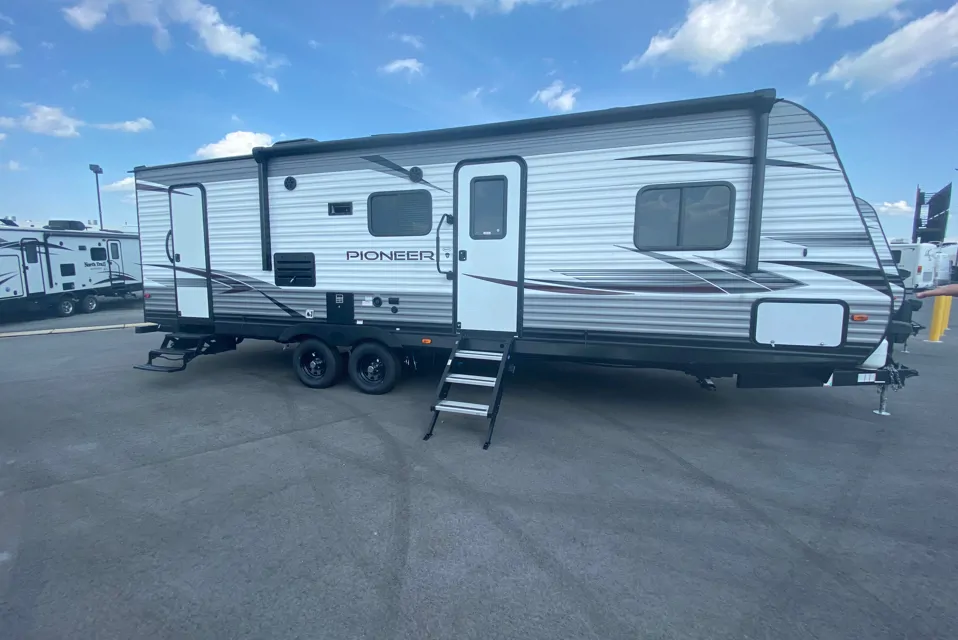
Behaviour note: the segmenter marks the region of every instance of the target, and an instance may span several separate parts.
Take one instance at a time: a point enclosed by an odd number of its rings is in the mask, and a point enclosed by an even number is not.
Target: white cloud
[[[89,89],[91,85],[90,80],[84,79],[83,81],[76,83],[72,86],[72,90],[76,92],[84,90]]]
[[[409,34],[397,34],[393,33],[391,37],[418,50],[424,49],[424,42],[421,36]]]
[[[0,34],[0,56],[11,56],[16,54],[22,49],[19,45],[12,37],[9,33]]]
[[[4,15],[5,14],[0,14],[0,21],[5,22],[11,25],[11,26],[15,24],[14,20],[8,16]]]
[[[11,69],[18,69],[22,68],[22,64],[14,62],[13,62],[5,64],[6,68]]]
[[[422,75],[425,66],[418,60],[414,58],[393,60],[379,69],[380,71],[391,74],[403,72],[407,73],[410,77],[417,74]]]
[[[47,41],[41,41],[40,44],[41,47],[48,50],[53,50],[51,49],[55,48],[55,44],[51,42]]]
[[[78,29],[91,31],[105,21],[111,8],[115,6],[125,9],[124,23],[148,26],[154,28],[154,41],[159,48],[165,48],[169,42],[169,34],[165,26],[169,23],[188,25],[198,37],[203,48],[212,55],[250,64],[268,63],[267,52],[257,36],[225,22],[216,7],[197,0],[80,0],[79,4],[62,9],[65,19]]]
[[[914,215],[914,207],[904,200],[901,200],[896,202],[881,202],[876,208],[878,212],[883,215]]]
[[[92,126],[96,128],[136,133],[154,128],[153,123],[145,118],[122,122],[101,124],[89,124],[80,119],[67,115],[61,108],[29,103],[23,105],[27,111],[26,115],[16,118],[6,116],[0,117],[0,128],[20,128],[32,133],[57,137],[78,137],[80,133],[79,129],[85,126]]]
[[[195,154],[198,158],[205,159],[248,155],[254,147],[263,147],[270,146],[274,140],[269,134],[244,131],[236,131],[228,134],[218,142],[208,144],[198,149]]]
[[[466,93],[464,97],[469,100],[477,100],[483,92],[484,88],[480,86]]]
[[[532,102],[539,102],[545,105],[552,111],[564,112],[568,112],[574,109],[577,100],[576,95],[581,91],[578,87],[566,89],[564,83],[560,80],[556,80],[549,86],[536,92],[530,100]]]
[[[2,142],[7,136],[7,134],[5,133],[0,133],[0,142]]]
[[[241,118],[237,115],[232,113],[231,117],[231,121],[236,124],[240,124],[243,122]]]
[[[426,7],[447,6],[458,8],[473,16],[482,11],[509,13],[519,6],[524,5],[540,4],[560,9],[565,9],[580,5],[588,4],[597,0],[392,0],[392,6]]]
[[[102,190],[106,192],[122,192],[134,190],[135,182],[135,178],[131,176],[103,186]]]
[[[23,169],[19,162],[14,160],[10,160],[2,165],[0,167],[10,171],[19,171]]]
[[[814,85],[826,81],[843,83],[846,89],[859,84],[869,95],[884,88],[903,85],[922,73],[928,71],[937,65],[958,58],[958,3],[946,11],[936,11],[907,24],[861,53],[846,55],[834,63],[826,72],[813,74],[808,83]]]
[[[689,8],[684,23],[666,33],[660,33],[652,38],[647,50],[624,65],[622,71],[629,71],[662,58],[670,58],[684,62],[700,73],[708,73],[738,57],[747,50],[769,44],[796,43],[809,39],[820,31],[833,25],[843,27],[865,20],[887,15],[907,0],[689,0]]]
[[[252,74],[252,78],[257,82],[270,89],[275,92],[279,92],[279,86],[278,82],[274,77],[266,75],[260,73]]]
[[[152,121],[142,117],[135,120],[112,123],[100,124],[92,125],[96,128],[107,130],[112,130],[130,133],[138,133],[154,129],[154,125]]]
[[[313,49],[317,49],[321,46],[320,42],[314,39],[310,39],[307,43],[309,47]]]

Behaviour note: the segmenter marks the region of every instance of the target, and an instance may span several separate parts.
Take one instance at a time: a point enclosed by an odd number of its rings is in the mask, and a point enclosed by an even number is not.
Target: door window
[[[506,236],[507,218],[507,178],[503,176],[485,177],[475,178],[471,181],[470,200],[470,238],[477,240],[502,239]]]
[[[111,243],[109,247],[110,251],[110,258],[114,260],[118,260],[120,258],[119,245],[115,243]]]
[[[24,253],[26,262],[30,264],[34,264],[38,262],[38,244],[35,242],[29,242],[24,244]]]

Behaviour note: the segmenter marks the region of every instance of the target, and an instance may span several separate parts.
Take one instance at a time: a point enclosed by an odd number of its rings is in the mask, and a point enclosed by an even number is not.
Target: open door
[[[107,244],[109,272],[111,282],[111,286],[117,286],[125,284],[126,279],[123,261],[121,245],[118,240],[110,240]]]
[[[463,162],[456,168],[456,247],[455,254],[457,328],[464,331],[484,331],[516,334],[519,329],[519,314],[522,292],[522,272],[520,250],[524,221],[526,166],[520,157]]]
[[[189,320],[208,320],[212,318],[212,307],[208,245],[206,192],[201,184],[189,184],[170,187],[171,239],[168,247],[174,271],[177,312],[178,317]]]

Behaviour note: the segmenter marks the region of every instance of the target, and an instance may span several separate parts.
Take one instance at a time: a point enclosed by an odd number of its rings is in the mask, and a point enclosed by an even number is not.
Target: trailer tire
[[[75,297],[67,295],[60,298],[56,305],[56,312],[59,317],[68,317],[74,315],[77,309]]]
[[[91,294],[88,294],[81,299],[79,309],[82,313],[92,313],[98,310],[98,301],[95,295]]]
[[[310,388],[319,389],[327,388],[335,384],[338,379],[342,361],[338,353],[320,340],[311,338],[299,343],[293,352],[293,366],[297,376],[301,383]]]
[[[363,393],[373,395],[379,395],[387,393],[394,388],[399,379],[401,371],[401,362],[393,351],[381,343],[370,340],[353,348],[349,356],[348,365],[349,376],[355,386]]]

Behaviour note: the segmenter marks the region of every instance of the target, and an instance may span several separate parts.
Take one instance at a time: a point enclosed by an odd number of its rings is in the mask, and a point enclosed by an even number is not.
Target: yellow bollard
[[[929,329],[929,333],[928,342],[940,342],[945,327],[947,323],[947,307],[951,298],[947,296],[940,296],[935,298],[935,302],[933,308],[931,325]]]

